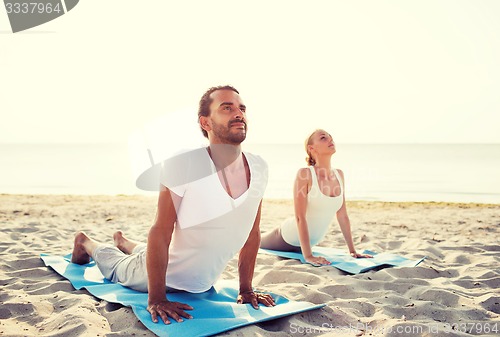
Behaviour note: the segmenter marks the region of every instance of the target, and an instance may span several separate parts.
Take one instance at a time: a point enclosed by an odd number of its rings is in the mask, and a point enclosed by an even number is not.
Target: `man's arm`
[[[165,324],[170,324],[168,317],[175,319],[178,323],[182,321],[181,316],[187,318],[193,318],[183,310],[192,310],[189,305],[177,302],[171,302],[167,299],[166,292],[166,273],[169,256],[169,247],[176,219],[176,207],[180,204],[181,198],[172,193],[168,188],[161,186],[158,204],[158,208],[155,222],[149,231],[146,257],[148,277],[148,310],[152,317],[153,322],[157,322],[159,315]]]
[[[252,229],[246,242],[240,251],[238,263],[239,277],[240,288],[237,303],[241,304],[244,303],[251,303],[254,308],[258,310],[258,303],[261,303],[267,306],[273,306],[275,305],[274,301],[270,295],[257,293],[253,292],[252,282],[254,271],[257,254],[260,246],[260,223],[262,202],[261,200],[258,210]]]

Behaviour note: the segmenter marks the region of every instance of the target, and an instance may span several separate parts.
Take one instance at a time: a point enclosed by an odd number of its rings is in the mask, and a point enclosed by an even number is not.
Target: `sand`
[[[500,330],[500,248],[499,241],[500,205],[440,203],[347,202],[357,250],[367,249],[398,254],[415,259],[428,256],[424,263],[412,268],[387,268],[352,276],[331,267],[318,268],[269,255],[259,254],[253,284],[258,290],[268,290],[292,299],[327,304],[324,308],[238,329],[222,334],[226,336],[357,336],[367,335],[436,336],[465,336],[467,332],[477,335],[497,335]],[[138,321],[130,308],[97,299],[84,290],[76,291],[67,281],[45,266],[39,257],[40,253],[65,254],[71,252],[74,233],[82,229],[95,238],[112,243],[112,234],[119,229],[136,240],[144,240],[155,215],[156,197],[124,196],[0,195],[0,336],[155,336]],[[268,230],[293,214],[292,202],[288,200],[264,200],[261,229]],[[331,232],[320,246],[346,247],[337,226],[333,225]],[[221,278],[229,279],[237,278],[237,258],[231,260]]]

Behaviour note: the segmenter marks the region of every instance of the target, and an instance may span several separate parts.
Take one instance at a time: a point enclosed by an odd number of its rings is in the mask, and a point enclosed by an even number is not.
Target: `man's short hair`
[[[238,90],[237,90],[233,87],[229,85],[226,85],[222,86],[218,86],[209,88],[203,95],[201,98],[199,103],[198,118],[198,120],[200,116],[204,116],[206,117],[210,115],[210,106],[213,101],[211,97],[210,96],[214,91],[221,90],[231,90],[239,94]],[[208,135],[207,131],[203,129],[200,124],[200,128],[203,134],[207,139]]]

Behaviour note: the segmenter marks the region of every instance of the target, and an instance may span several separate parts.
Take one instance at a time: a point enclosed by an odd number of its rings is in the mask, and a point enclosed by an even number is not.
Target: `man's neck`
[[[207,149],[208,152],[218,171],[227,168],[231,169],[238,164],[237,162],[241,155],[241,145],[217,144],[211,143]]]

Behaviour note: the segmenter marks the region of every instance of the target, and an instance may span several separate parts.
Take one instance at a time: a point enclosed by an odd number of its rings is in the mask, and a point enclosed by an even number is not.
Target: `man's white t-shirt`
[[[211,288],[225,268],[228,262],[244,245],[253,226],[268,180],[268,170],[266,162],[260,157],[246,152],[242,154],[247,161],[250,172],[250,182],[248,190],[235,199],[228,195],[221,183],[213,163],[206,148],[192,151],[183,156],[181,160],[175,160],[163,165],[160,182],[182,198],[181,204],[177,210],[177,218],[170,245],[166,281],[168,287],[195,293],[203,292]]]

